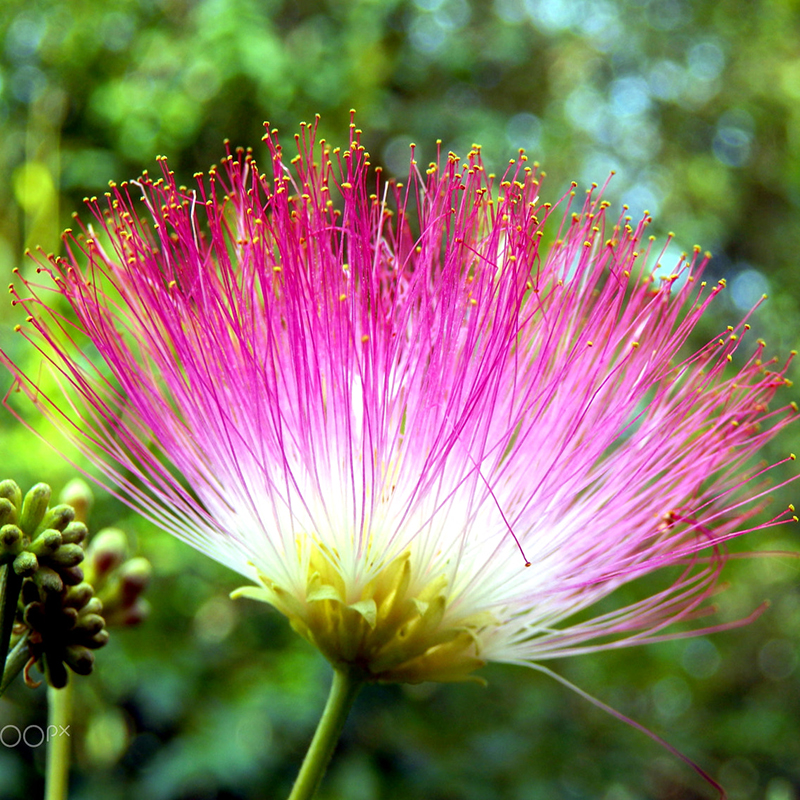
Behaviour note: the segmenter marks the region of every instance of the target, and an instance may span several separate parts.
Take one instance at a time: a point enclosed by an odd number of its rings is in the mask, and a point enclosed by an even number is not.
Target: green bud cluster
[[[0,565],[4,568],[4,586],[17,585],[18,592],[15,612],[18,637],[27,631],[31,661],[36,663],[52,686],[61,689],[67,682],[67,665],[78,674],[88,674],[93,667],[94,655],[91,651],[105,644],[108,638],[100,600],[95,596],[92,586],[84,580],[82,565],[85,555],[83,545],[88,533],[86,525],[77,519],[74,508],[66,503],[50,506],[51,490],[46,483],[37,484],[24,496],[14,480],[0,481]]]
[[[37,484],[23,497],[20,489],[13,480],[0,481],[0,564],[9,564],[18,576],[33,579],[41,589],[52,592],[61,592],[65,586],[75,585],[83,581],[83,573],[79,566],[85,557],[81,545],[89,532],[84,524],[74,519],[75,513],[71,506],[62,504],[49,508],[51,493],[50,487],[43,483]]]
[[[123,532],[115,528],[106,528],[94,535],[87,548],[85,566],[86,578],[96,589],[97,595],[102,599],[105,619],[109,626],[131,626],[141,623],[149,613],[149,605],[142,595],[149,583],[152,573],[152,568],[148,560],[142,557],[128,558],[128,540]]]
[[[85,581],[58,592],[42,592],[33,581],[26,581],[22,587],[23,621],[32,631],[29,642],[31,657],[44,673],[49,684],[60,689],[67,683],[67,665],[77,674],[86,675],[91,672],[94,664],[94,655],[92,651],[102,646],[108,641],[109,635],[105,627],[102,603],[94,594],[93,587]]]

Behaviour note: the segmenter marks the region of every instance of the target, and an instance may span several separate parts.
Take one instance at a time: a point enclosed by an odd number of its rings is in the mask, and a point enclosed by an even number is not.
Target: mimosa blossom
[[[238,151],[190,188],[179,186],[163,161],[163,177],[113,185],[105,200],[89,202],[96,221],[64,236],[66,254],[41,263],[46,286],[27,282],[13,297],[30,314],[22,333],[41,350],[70,402],[66,404],[46,372],[30,377],[6,359],[20,387],[100,468],[110,488],[157,524],[246,577],[253,585],[239,592],[271,603],[335,664],[358,668],[368,681],[460,680],[487,661],[528,663],[669,637],[668,625],[702,616],[719,579],[726,541],[750,530],[766,491],[751,456],[795,414],[791,406],[772,407],[787,366],[766,359],[744,323],[723,332],[694,354],[683,352],[689,336],[723,285],[708,286],[700,279],[706,260],[697,249],[666,273],[659,262],[666,253],[644,234],[650,219],[614,218],[595,187],[578,204],[573,192],[556,206],[540,202],[537,172],[521,154],[499,182],[486,174],[477,148],[463,162],[451,154],[399,184],[375,174],[355,128],[345,151],[317,141],[315,127],[303,127],[293,159],[285,158],[274,130],[265,137],[271,158],[268,175],[260,175],[250,154]],[[595,616],[585,611],[625,583],[668,566],[663,590],[637,603]],[[791,519],[791,510],[756,527]]]

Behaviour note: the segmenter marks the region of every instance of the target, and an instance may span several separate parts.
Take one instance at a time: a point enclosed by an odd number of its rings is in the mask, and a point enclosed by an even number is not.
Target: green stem
[[[7,657],[0,685],[0,697],[10,684],[19,673],[23,669],[30,658],[28,643],[29,634],[27,631],[16,644]]]
[[[17,604],[23,579],[14,570],[11,564],[5,564],[0,575],[0,616],[0,670],[4,670],[17,609]]]
[[[71,741],[69,733],[69,726],[72,714],[73,681],[69,680],[61,690],[48,686],[48,732],[56,731],[49,739],[47,748],[45,792],[45,800],[66,800],[67,796],[71,751]]]
[[[314,736],[288,800],[311,800],[316,793],[337,743],[347,717],[363,682],[351,673],[335,669],[329,697]]]

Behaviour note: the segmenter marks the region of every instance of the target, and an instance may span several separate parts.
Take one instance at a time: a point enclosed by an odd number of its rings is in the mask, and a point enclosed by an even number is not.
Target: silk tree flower
[[[99,466],[108,487],[155,523],[249,579],[238,594],[270,603],[338,669],[365,681],[462,681],[488,661],[539,666],[549,659],[686,635],[667,626],[703,616],[717,585],[728,539],[791,519],[791,509],[764,523],[752,521],[765,502],[764,468],[751,458],[794,415],[794,404],[772,408],[788,365],[765,359],[763,342],[750,342],[746,320],[692,353],[684,351],[690,335],[724,284],[706,285],[699,248],[665,272],[645,218],[613,217],[596,186],[581,199],[574,190],[554,206],[540,201],[537,170],[521,153],[500,181],[486,173],[477,146],[463,163],[452,153],[420,171],[413,160],[407,183],[384,182],[352,124],[350,145],[344,151],[317,140],[315,126],[302,127],[294,157],[285,157],[274,129],[264,136],[271,160],[268,175],[260,174],[250,153],[237,150],[191,188],[180,186],[162,160],[162,176],[112,186],[104,201],[89,200],[94,221],[64,235],[65,255],[39,260],[46,287],[27,280],[11,294],[29,315],[22,334],[38,347],[57,379],[29,376],[5,357],[19,388]],[[672,566],[664,587],[639,602],[593,615],[588,610],[624,584]]]

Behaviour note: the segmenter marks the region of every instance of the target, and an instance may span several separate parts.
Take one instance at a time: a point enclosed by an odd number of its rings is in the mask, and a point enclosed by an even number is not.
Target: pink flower
[[[71,310],[29,281],[15,299],[30,315],[23,333],[47,358],[69,402],[63,402],[49,377],[29,377],[7,359],[20,387],[101,469],[110,488],[157,524],[248,578],[254,585],[239,592],[272,603],[336,665],[356,665],[370,680],[461,680],[486,661],[539,664],[546,659],[665,638],[668,624],[700,617],[717,585],[727,541],[750,530],[766,492],[750,457],[794,415],[793,406],[769,410],[787,368],[762,359],[763,343],[749,344],[746,323],[727,330],[690,356],[683,352],[689,336],[723,284],[705,286],[699,249],[665,273],[645,220],[613,219],[595,186],[580,204],[572,191],[557,208],[540,202],[537,172],[521,154],[499,182],[485,173],[477,148],[462,162],[452,153],[420,174],[414,161],[407,184],[386,182],[369,171],[369,157],[352,125],[350,147],[343,151],[315,141],[315,127],[303,127],[295,157],[284,158],[274,130],[265,137],[272,160],[270,175],[260,175],[249,152],[230,155],[194,188],[179,187],[162,161],[163,177],[113,185],[106,202],[90,200],[96,223],[65,235],[66,257],[49,257],[40,269]],[[576,622],[571,619],[630,580],[677,564],[664,589],[640,602]],[[791,519],[792,509],[755,528]]]

